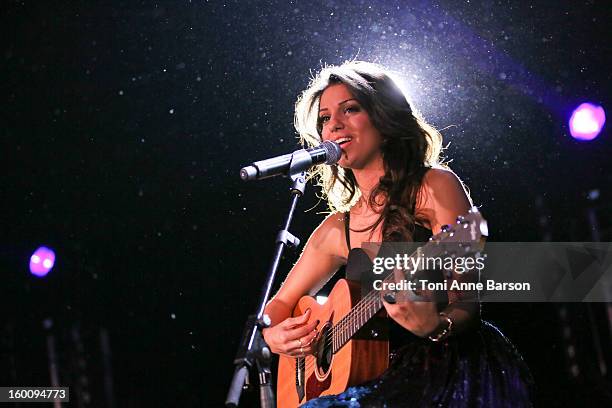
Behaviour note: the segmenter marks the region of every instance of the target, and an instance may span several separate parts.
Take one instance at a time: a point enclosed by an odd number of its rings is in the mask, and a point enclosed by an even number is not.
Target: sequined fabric
[[[513,344],[491,323],[482,321],[478,329],[458,335],[452,336],[442,343],[434,343],[429,340],[416,337],[407,344],[397,350],[397,356],[392,360],[389,368],[377,379],[349,388],[341,394],[314,399],[302,405],[301,408],[354,407],[484,407],[494,408],[501,407],[531,407],[533,380],[527,366]]]

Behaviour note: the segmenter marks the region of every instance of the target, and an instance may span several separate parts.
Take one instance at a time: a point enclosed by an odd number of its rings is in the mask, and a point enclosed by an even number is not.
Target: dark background
[[[608,125],[594,142],[576,142],[569,136],[568,117],[577,105],[588,100],[609,108],[611,87],[610,2],[600,1],[524,1],[298,2],[191,1],[5,2],[2,8],[2,80],[0,265],[2,273],[0,385],[49,385],[48,338],[54,337],[61,383],[72,387],[74,406],[114,406],[131,406],[219,406],[225,396],[232,370],[232,361],[246,316],[254,310],[280,223],[289,202],[286,178],[244,184],[238,177],[239,168],[253,161],[297,149],[292,112],[298,95],[322,64],[338,64],[352,57],[382,63],[402,74],[413,105],[444,134],[452,167],[463,179],[488,220],[495,241],[592,241],[589,211],[597,217],[601,241],[610,241],[611,134]],[[539,304],[484,305],[485,317],[499,326],[519,347],[537,379],[539,406],[599,406],[606,379],[599,375],[593,341],[598,335],[609,352],[610,338],[603,304]],[[291,230],[304,241],[327,210],[310,185]],[[28,259],[40,244],[55,249],[56,266],[44,280],[29,275]],[[105,366],[99,333],[108,333],[111,366]],[[287,252],[279,281],[296,258],[296,252]],[[573,329],[570,338],[561,336],[568,318]],[[112,378],[113,392],[104,392],[104,379]],[[566,352],[569,342],[579,350],[571,359]],[[255,404],[247,394],[244,406]]]

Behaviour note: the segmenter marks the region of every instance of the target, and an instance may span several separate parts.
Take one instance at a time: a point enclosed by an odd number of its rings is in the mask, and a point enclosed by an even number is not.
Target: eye
[[[345,113],[348,112],[357,112],[360,110],[358,106],[354,105],[355,106],[347,106],[344,111]],[[329,119],[329,115],[319,116],[318,120],[320,124],[327,122]]]

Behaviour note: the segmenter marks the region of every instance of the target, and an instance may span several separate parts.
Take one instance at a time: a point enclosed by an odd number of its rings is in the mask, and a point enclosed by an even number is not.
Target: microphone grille
[[[325,151],[326,155],[326,159],[325,164],[331,165],[336,163],[340,159],[342,152],[341,148],[337,143],[330,141],[324,141],[321,145]]]

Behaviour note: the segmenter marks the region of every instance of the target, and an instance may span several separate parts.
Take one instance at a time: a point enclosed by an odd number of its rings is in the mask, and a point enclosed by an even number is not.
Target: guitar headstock
[[[447,256],[452,257],[461,256],[465,256],[477,253],[483,250],[488,232],[487,222],[475,206],[470,209],[468,213],[457,218],[455,224],[443,226],[441,232],[430,238],[429,242],[422,248],[424,254],[431,257],[440,256]]]

